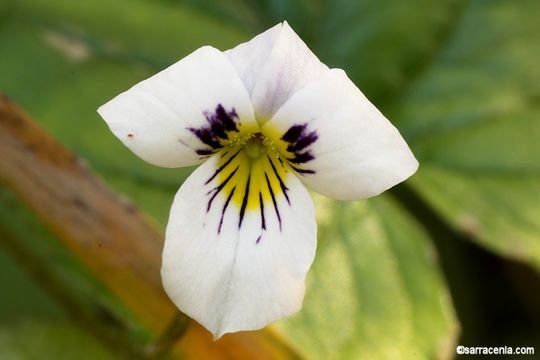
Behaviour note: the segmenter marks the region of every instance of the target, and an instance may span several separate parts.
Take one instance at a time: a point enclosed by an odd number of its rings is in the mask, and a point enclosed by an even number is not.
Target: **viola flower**
[[[271,322],[294,313],[301,308],[305,287],[305,276],[314,258],[316,246],[316,225],[313,203],[305,186],[332,198],[344,200],[364,199],[376,195],[402,181],[416,171],[418,163],[398,131],[366,98],[341,69],[330,69],[319,61],[285,21],[233,49],[222,52],[210,46],[202,47],[173,65],[114,98],[97,110],[116,136],[133,152],[151,164],[166,167],[180,167],[201,164],[182,185],[175,197],[167,226],[161,275],[166,292],[179,309],[209,329],[216,338],[228,332],[259,329]]]

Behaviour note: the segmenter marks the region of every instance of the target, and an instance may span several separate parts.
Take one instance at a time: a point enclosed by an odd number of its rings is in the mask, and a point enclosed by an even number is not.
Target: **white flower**
[[[208,46],[202,47],[175,64],[117,96],[98,110],[116,136],[133,152],[150,163],[165,167],[177,167],[202,164],[183,184],[174,199],[166,232],[162,271],[163,284],[172,301],[185,313],[202,324],[218,338],[225,333],[263,328],[268,323],[297,312],[302,306],[305,276],[313,260],[316,247],[316,227],[313,204],[305,185],[322,194],[341,200],[363,199],[378,194],[404,180],[416,171],[418,163],[397,130],[366,98],[341,69],[330,69],[319,61],[285,21],[249,41],[225,52]]]

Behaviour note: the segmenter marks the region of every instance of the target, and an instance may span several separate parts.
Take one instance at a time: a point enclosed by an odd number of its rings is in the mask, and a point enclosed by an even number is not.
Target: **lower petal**
[[[177,193],[171,210],[163,255],[162,276],[165,290],[179,309],[206,327],[217,338],[226,333],[261,328],[271,322],[294,313],[300,309],[303,300],[305,276],[313,260],[316,246],[316,226],[312,201],[307,191],[298,179],[291,173],[285,178],[273,179],[270,173],[269,177],[251,176],[247,182],[242,180],[241,169],[236,171],[231,167],[231,176],[224,177],[214,176],[224,161],[215,155],[198,168],[185,182]],[[250,186],[266,187],[271,196],[254,193]],[[239,202],[234,199],[243,199],[247,195],[245,201]],[[230,182],[225,186],[221,186],[225,180]],[[282,184],[286,190],[278,191]]]

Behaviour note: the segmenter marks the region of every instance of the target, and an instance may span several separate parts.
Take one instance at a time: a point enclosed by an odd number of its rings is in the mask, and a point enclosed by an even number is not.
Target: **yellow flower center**
[[[285,183],[290,170],[287,163],[279,153],[277,143],[282,141],[278,139],[272,139],[259,132],[243,133],[241,131],[230,135],[228,140],[219,155],[218,169],[223,169],[218,173],[217,183],[223,186],[221,193],[244,212],[266,206],[270,210],[287,189]]]
[[[310,147],[318,138],[317,132],[308,128],[308,123],[295,124],[286,129],[275,129],[267,122],[261,127],[255,123],[242,124],[235,108],[227,109],[218,103],[214,112],[207,111],[203,113],[209,123],[199,128],[188,128],[206,147],[194,149],[201,157],[218,156],[216,171],[206,181],[203,185],[209,185],[207,211],[212,208],[212,204],[218,195],[225,198],[218,230],[220,232],[227,207],[232,204],[239,209],[239,227],[241,227],[246,212],[257,209],[261,218],[261,231],[266,229],[265,209],[274,211],[281,230],[282,221],[279,208],[285,204],[291,205],[286,184],[289,172],[293,170],[302,176],[316,173],[312,169],[304,168],[304,164],[315,158]]]

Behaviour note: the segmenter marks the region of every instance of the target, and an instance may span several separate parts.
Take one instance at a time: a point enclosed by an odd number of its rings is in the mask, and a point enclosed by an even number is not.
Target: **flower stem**
[[[171,321],[161,336],[147,346],[145,350],[147,357],[151,359],[157,359],[162,357],[168,353],[176,342],[184,335],[188,328],[190,323],[190,318],[186,315],[179,311]]]

